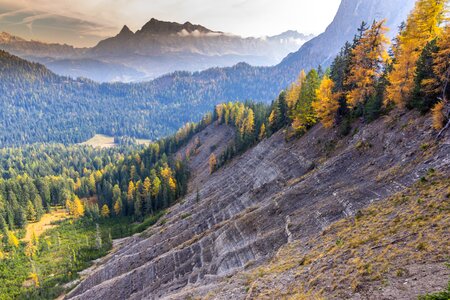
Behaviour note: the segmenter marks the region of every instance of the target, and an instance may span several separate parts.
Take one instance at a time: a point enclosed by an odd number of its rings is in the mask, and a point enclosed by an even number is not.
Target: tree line
[[[395,107],[399,109],[416,109],[423,113],[432,112],[434,128],[440,130],[449,122],[449,96],[450,90],[448,84],[450,76],[450,29],[445,17],[445,0],[419,0],[407,20],[402,26],[390,49],[388,49],[389,41],[385,35],[388,29],[384,26],[385,20],[374,21],[370,27],[363,22],[352,43],[346,43],[332,63],[331,67],[323,72],[320,68],[306,73],[302,71],[297,80],[286,91],[282,92],[273,105],[268,122],[270,128],[275,131],[289,124],[296,134],[302,134],[319,121],[327,128],[338,126],[343,134],[348,133],[349,125],[354,118],[361,118],[366,122],[372,121]]]
[[[95,149],[89,146],[33,145],[21,148],[6,148],[0,150],[0,163],[2,167],[0,182],[0,234],[4,239],[4,245],[10,245],[13,230],[22,228],[29,222],[37,221],[54,206],[63,206],[76,218],[84,216],[92,218],[130,216],[137,221],[142,221],[145,216],[156,213],[170,206],[177,199],[186,193],[189,173],[187,166],[188,157],[183,159],[175,154],[193,135],[204,128],[212,122],[212,115],[207,113],[199,124],[189,123],[184,126],[174,135],[150,144],[145,147],[122,147],[107,149]]]
[[[388,30],[384,25],[385,20],[375,21],[369,26],[363,21],[352,42],[347,42],[333,61],[330,68],[323,70],[321,66],[306,73],[302,70],[297,80],[284,90],[270,106],[251,103],[229,103],[216,105],[213,121],[230,125],[236,128],[236,139],[218,158],[213,153],[209,159],[210,171],[213,172],[232,158],[264,138],[286,127],[287,138],[302,134],[320,121],[325,128],[337,127],[342,135],[348,134],[353,120],[360,118],[365,122],[371,122],[396,107],[400,109],[415,109],[423,113],[432,112],[433,126],[437,131],[450,126],[449,82],[450,74],[450,29],[446,17],[445,0],[419,0],[407,20],[399,29],[399,34],[388,49],[390,42],[385,35]]]

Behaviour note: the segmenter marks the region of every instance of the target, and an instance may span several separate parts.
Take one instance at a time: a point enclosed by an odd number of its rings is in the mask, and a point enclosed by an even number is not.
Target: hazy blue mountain
[[[302,44],[311,39],[313,35],[305,35],[292,30],[276,36],[256,38],[243,38],[239,36],[208,29],[200,25],[195,25],[188,22],[182,24],[151,19],[139,30],[134,33],[125,25],[116,36],[100,41],[95,47],[78,49],[68,45],[51,44],[35,41],[29,41],[4,33],[0,34],[0,49],[26,59],[42,63],[58,74],[76,77],[81,76],[101,82],[120,81],[146,81],[176,71],[201,71],[213,67],[223,67],[232,66],[240,62],[245,62],[252,65],[269,66],[277,64],[289,53],[298,49]]]

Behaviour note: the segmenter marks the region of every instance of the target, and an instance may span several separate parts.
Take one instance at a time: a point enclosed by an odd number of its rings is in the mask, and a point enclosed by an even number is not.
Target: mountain
[[[274,37],[258,38],[246,38],[211,30],[200,25],[194,25],[189,22],[182,24],[152,19],[139,30],[134,33],[126,26],[115,36],[99,42],[96,46],[89,50],[90,57],[127,65],[146,73],[150,79],[164,74],[179,70],[188,71],[198,71],[213,67],[230,66],[242,61],[255,65],[273,65],[279,62],[284,56],[293,51],[312,37],[292,31]]]
[[[29,78],[33,76],[35,65],[21,61],[21,69],[8,64],[8,60],[20,60],[3,52],[4,69],[0,70],[0,75],[15,74],[10,78],[6,76],[0,76],[0,104],[2,116],[0,136],[0,144],[17,144],[49,141],[69,143],[85,141],[97,132],[109,135],[125,135],[143,138],[156,139],[171,133],[187,122],[197,121],[216,104],[230,101],[247,100],[270,102],[295,79],[302,68],[308,69],[312,62],[325,56],[311,54],[325,50],[327,43],[323,40],[325,36],[338,32],[337,24],[346,24],[343,30],[349,37],[353,36],[349,19],[355,32],[361,21],[361,17],[365,17],[369,20],[384,14],[378,10],[370,10],[374,15],[355,15],[359,1],[344,0],[332,26],[330,25],[324,34],[312,40],[300,48],[299,52],[289,56],[279,65],[272,67],[254,67],[245,63],[240,63],[232,67],[220,68],[213,68],[200,72],[176,72],[162,76],[152,81],[135,84],[99,84],[86,80],[76,80],[52,75],[39,81],[30,82]],[[378,8],[385,7],[379,3],[388,3],[388,0],[370,0],[371,5]],[[121,38],[129,38],[139,33],[132,34],[126,27],[122,31]],[[339,46],[333,46],[335,42],[329,42],[329,54],[339,50]],[[149,26],[146,30],[159,32],[168,30]],[[343,42],[347,40],[345,36],[332,38]],[[30,89],[17,90],[16,86],[23,86]],[[396,20],[406,19],[406,11],[404,17],[396,16]],[[405,2],[395,4],[400,7],[406,6]],[[45,83],[49,81],[57,81],[49,86]],[[387,10],[385,15],[392,15]],[[35,97],[29,98],[31,92]],[[175,25],[164,25],[169,28]],[[42,65],[38,70],[45,69]],[[69,59],[67,65],[72,65]],[[54,129],[47,132],[48,128]]]
[[[247,38],[208,29],[200,25],[195,25],[188,22],[182,24],[171,22],[160,21],[153,18],[140,29],[134,33],[125,25],[116,36],[100,41],[95,47],[81,49],[66,45],[51,44],[35,41],[27,41],[19,37],[12,36],[7,33],[0,33],[0,49],[4,50],[26,59],[45,64],[51,70],[61,75],[75,77],[85,77],[99,82],[122,81],[143,81],[176,71],[199,71],[214,67],[222,67],[231,66],[240,62],[244,62],[254,65],[274,65],[281,61],[288,53],[295,51],[305,42],[312,38],[312,35],[304,35],[294,31],[289,31],[278,36],[259,38]]]
[[[406,20],[408,14],[414,6],[415,0],[394,1],[382,0],[342,0],[335,18],[323,33],[303,45],[298,51],[287,56],[277,67],[285,72],[290,72],[293,76],[300,69],[310,69],[321,65],[325,67],[330,65],[333,59],[346,41],[351,42],[356,32],[356,30],[363,21],[370,25],[374,20],[386,19],[386,25],[390,30],[389,35],[392,39],[396,34],[401,23]]]
[[[250,74],[254,74],[255,68],[245,64],[223,69],[219,68],[193,74],[180,72],[171,74],[150,82],[133,84],[115,83],[100,84],[86,79],[74,79],[57,75],[39,63],[32,63],[0,50],[0,148],[9,145],[19,145],[38,142],[79,143],[91,138],[95,133],[99,133],[114,136],[130,136],[154,140],[171,134],[187,122],[199,120],[207,112],[212,110],[214,106],[224,100],[232,101],[243,95],[248,99],[263,99],[274,93],[273,87],[266,84],[268,80],[256,84],[246,81]],[[244,88],[238,86],[244,83]],[[266,70],[261,67],[260,72]]]
[[[109,63],[98,59],[86,58],[87,49],[74,48],[73,46],[57,44],[50,44],[37,41],[28,41],[16,36],[3,32],[0,35],[0,49],[31,61],[43,64],[52,71],[58,74],[75,78],[80,77],[88,78],[99,82],[108,81],[122,81],[127,82],[139,77],[145,77],[145,74],[134,69],[117,63]]]
[[[417,112],[394,112],[367,125],[356,122],[351,130],[354,134],[342,138],[335,130],[327,130],[318,124],[300,138],[288,142],[281,131],[264,140],[214,173],[209,175],[208,159],[213,152],[218,157],[234,138],[232,129],[225,125],[213,124],[194,136],[189,144],[175,155],[181,157],[194,148],[189,164],[191,175],[188,185],[190,192],[166,212],[162,219],[143,233],[116,242],[115,250],[82,275],[82,281],[65,297],[73,299],[318,299],[325,297],[331,299],[416,299],[420,295],[441,290],[447,286],[449,273],[446,264],[449,219],[445,211],[450,180],[450,134],[436,143],[429,116],[422,116]],[[423,145],[430,145],[425,151]]]

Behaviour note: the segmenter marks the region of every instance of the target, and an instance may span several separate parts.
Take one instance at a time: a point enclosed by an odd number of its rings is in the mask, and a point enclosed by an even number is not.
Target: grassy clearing
[[[109,148],[114,147],[117,145],[114,143],[114,139],[115,138],[100,134],[96,134],[95,136],[90,139],[80,144],[91,146],[97,148]]]
[[[253,289],[252,297],[286,298],[301,299],[311,293],[317,297],[324,296],[342,298],[350,298],[354,292],[362,293],[370,286],[383,286],[394,280],[408,275],[405,266],[448,262],[450,233],[450,178],[429,172],[429,175],[414,186],[381,202],[376,203],[361,211],[354,217],[342,220],[332,225],[321,235],[310,240],[307,247],[299,241],[283,247],[271,263],[255,269],[246,278],[246,286]],[[271,289],[280,277],[290,278],[290,283],[285,283],[282,289]]]
[[[25,236],[21,241],[28,242],[32,238],[33,234],[37,237],[40,237],[45,231],[57,226],[54,224],[68,218],[69,216],[66,209],[61,208],[57,208],[50,213],[44,214],[41,219],[37,222],[27,224]]]
[[[66,292],[70,287],[64,285],[79,278],[79,272],[91,266],[94,260],[107,255],[112,247],[112,239],[122,238],[143,231],[150,226],[156,223],[160,217],[164,215],[164,212],[148,217],[141,223],[134,223],[130,217],[101,219],[94,221],[86,218],[78,219],[67,219],[53,220],[62,213],[59,212],[52,216],[51,228],[40,233],[39,240],[36,253],[30,258],[25,255],[27,244],[22,240],[18,248],[5,253],[5,257],[0,262],[0,300],[13,299],[53,299]],[[46,227],[41,224],[42,229]]]
[[[100,134],[96,134],[95,136],[90,139],[80,144],[82,145],[86,145],[91,146],[97,148],[111,148],[117,146],[117,145],[114,141],[114,137],[112,137],[105,135]],[[151,140],[143,139],[135,139],[137,144],[140,145],[147,145],[151,143]]]

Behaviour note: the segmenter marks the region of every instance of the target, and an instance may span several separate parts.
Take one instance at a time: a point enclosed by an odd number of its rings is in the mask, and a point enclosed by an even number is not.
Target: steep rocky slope
[[[324,130],[319,124],[301,138],[286,143],[282,131],[265,140],[201,182],[197,181],[200,198],[198,204],[194,190],[170,210],[164,219],[141,235],[132,237],[104,264],[70,293],[67,299],[179,299],[202,298],[235,299],[272,298],[277,295],[264,292],[286,288],[283,280],[268,278],[262,270],[261,277],[267,281],[257,281],[253,275],[261,265],[270,268],[269,260],[274,257],[272,264],[277,264],[277,258],[290,249],[295,253],[320,248],[320,234],[331,241],[336,235],[328,235],[330,225],[343,229],[342,223],[333,224],[344,218],[361,217],[358,211],[406,189],[431,172],[448,175],[450,171],[450,135],[446,135],[439,143],[435,142],[429,118],[411,112],[391,114],[365,126],[356,123],[353,133],[345,138],[339,138],[335,132]],[[419,273],[433,267],[442,274],[434,282],[413,291],[430,292],[445,285],[449,275],[442,267],[448,247],[435,248],[435,258],[428,264],[414,266]],[[324,269],[308,273],[285,273],[287,283],[301,285],[309,282]],[[398,290],[400,285],[380,280],[384,289]],[[361,299],[357,289],[347,288],[345,296]],[[205,163],[197,163],[193,166],[193,178],[205,168]],[[214,148],[204,146],[197,155],[207,157]],[[437,223],[437,229],[448,228],[448,217]],[[209,134],[201,138],[206,146],[208,137],[213,137],[215,125],[211,125]],[[225,134],[218,146],[223,147],[232,136]],[[332,271],[337,272],[345,265],[329,265]],[[313,286],[305,285],[306,291],[321,292]],[[358,259],[360,247],[356,243],[354,257]],[[303,256],[291,254],[293,261]],[[382,242],[377,248],[388,250]],[[368,298],[376,294],[368,289]],[[396,257],[391,258],[395,265]]]

